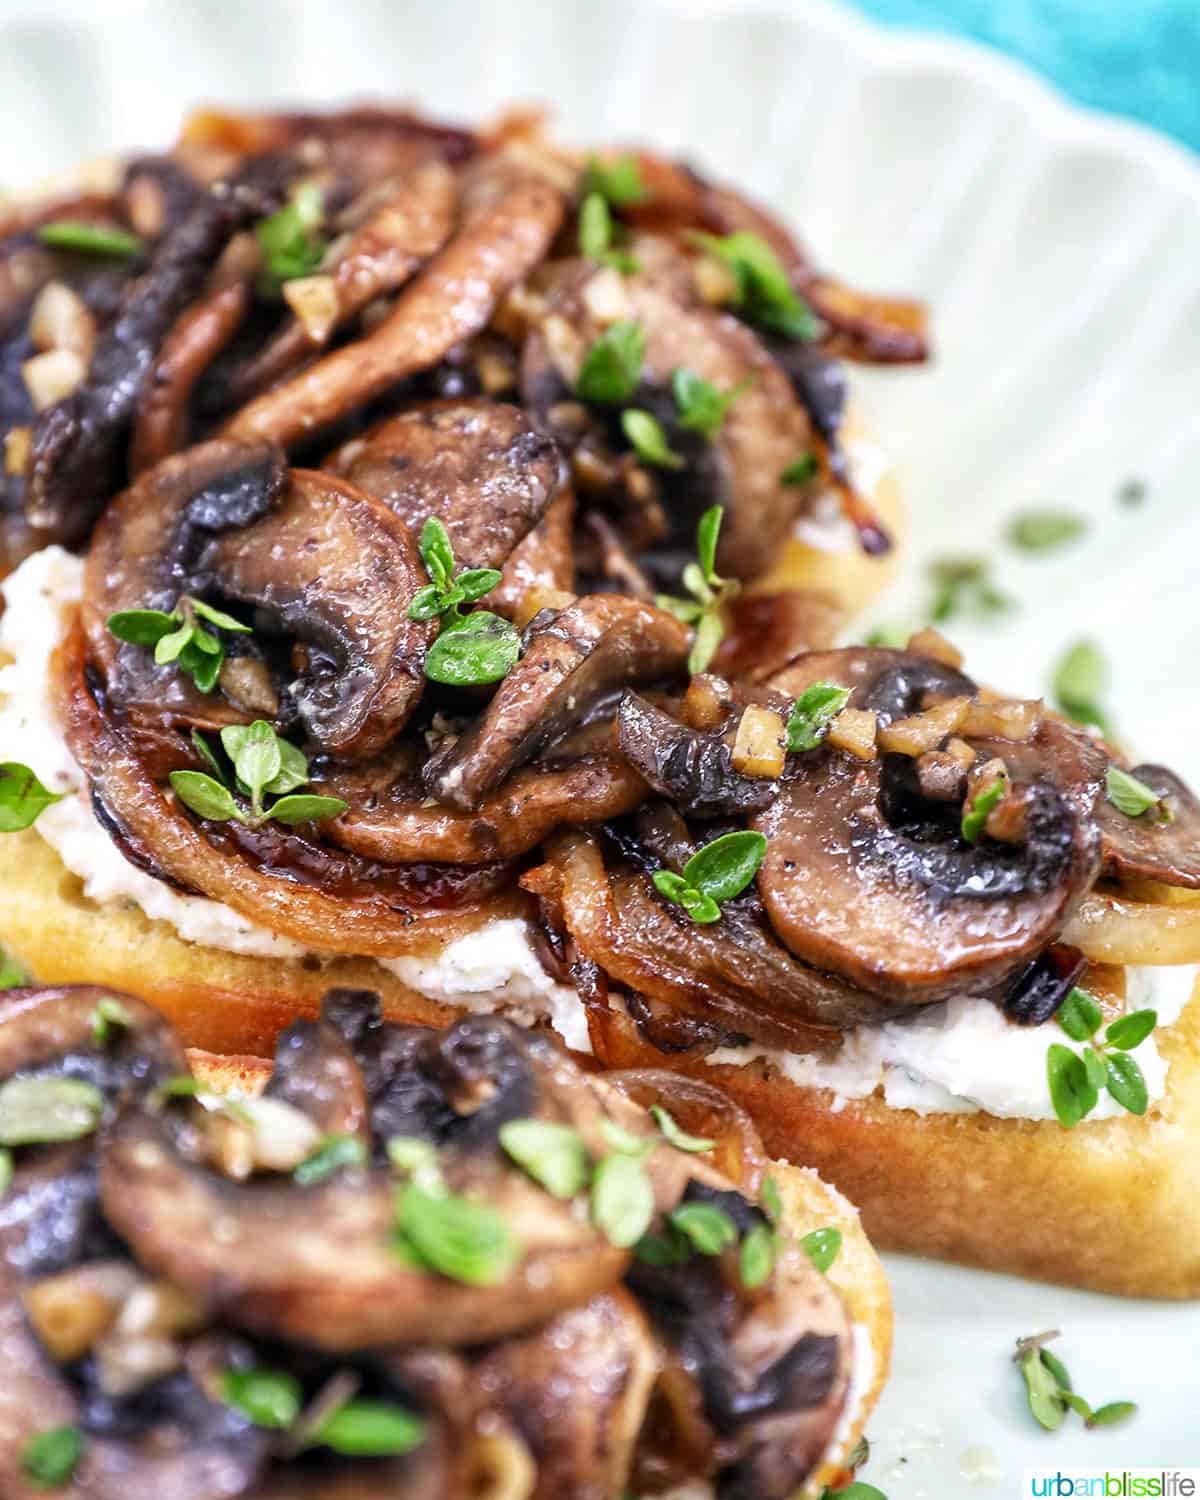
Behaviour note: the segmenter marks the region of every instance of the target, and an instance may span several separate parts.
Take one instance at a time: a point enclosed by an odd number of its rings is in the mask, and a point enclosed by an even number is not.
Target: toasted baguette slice
[[[887,1377],[892,1347],[893,1321],[890,1292],[885,1272],[862,1226],[858,1212],[843,1195],[823,1182],[815,1170],[780,1163],[773,1174],[781,1195],[785,1233],[798,1238],[820,1228],[834,1227],[842,1233],[842,1246],[827,1275],[845,1301],[856,1334],[855,1367],[848,1411],[831,1449],[802,1492],[803,1500],[813,1500],[844,1472],[847,1459],[859,1441]],[[218,1092],[258,1093],[270,1077],[271,1063],[257,1056],[222,1056],[194,1049],[189,1055],[194,1073]]]
[[[1169,1068],[1166,1094],[1142,1117],[1127,1115],[1065,1129],[1055,1121],[1023,1121],[978,1114],[921,1115],[887,1106],[879,1095],[835,1105],[833,1093],[797,1086],[765,1062],[716,1067],[653,1050],[626,1020],[615,1026],[610,1066],[667,1068],[701,1077],[721,1088],[752,1116],[771,1155],[809,1164],[859,1205],[868,1235],[877,1246],[1118,1295],[1182,1298],[1200,1297],[1200,990],[1175,1024],[1156,1035]]]
[[[110,986],[143,998],[166,1014],[186,1044],[224,1053],[270,1054],[279,1031],[298,1016],[317,1016],[322,996],[334,985],[379,991],[388,1018],[448,1027],[461,1013],[418,994],[372,959],[311,956],[287,959],[241,955],[184,941],[167,922],[149,919],[133,905],[98,905],[83,896],[82,882],[65,868],[56,852],[32,830],[0,836],[0,944],[44,984],[84,982]]]

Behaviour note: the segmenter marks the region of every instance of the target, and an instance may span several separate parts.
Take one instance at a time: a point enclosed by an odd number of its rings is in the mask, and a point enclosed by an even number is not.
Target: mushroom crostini
[[[0,413],[5,439],[0,551],[6,609],[0,625],[0,802],[12,792],[21,809],[0,816],[2,872],[0,939],[44,979],[94,978],[149,994],[149,954],[185,1040],[226,1050],[269,1049],[283,1021],[333,983],[370,984],[393,1016],[445,1023],[461,996],[484,1007],[497,989],[520,1020],[564,1018],[573,1044],[587,1039],[574,989],[553,970],[519,876],[556,829],[598,825],[634,811],[650,793],[644,770],[618,743],[617,706],[632,687],[661,711],[703,657],[755,674],[830,641],[846,613],[882,584],[896,504],[876,452],[853,436],[840,360],[918,361],[927,355],[919,307],[834,296],[788,231],[738,193],[646,153],[581,154],[553,143],[529,116],[470,132],[384,108],[323,115],[194,116],[173,151],[116,165],[107,190],[18,208],[0,227]],[[705,516],[704,567],[690,553]],[[837,593],[810,586],[832,565]],[[75,924],[104,924],[99,945]]]
[[[332,991],[318,1021],[293,1024],[270,1065],[184,1054],[167,1023],[142,1000],[81,986],[11,992],[0,1006],[0,1246],[0,1489],[11,1500],[46,1492],[108,1500],[168,1494],[190,1500],[393,1497],[612,1500],[632,1486],[649,1495],[686,1483],[729,1500],[813,1496],[844,1467],[887,1370],[891,1318],[883,1276],[849,1206],[812,1176],[765,1163],[750,1124],[712,1089],[678,1091],[670,1075],[586,1076],[552,1042],[494,1018],[472,1018],[444,1032],[384,1023],[377,995]]]

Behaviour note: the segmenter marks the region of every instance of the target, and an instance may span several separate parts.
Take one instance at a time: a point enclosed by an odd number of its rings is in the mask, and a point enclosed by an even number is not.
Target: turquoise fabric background
[[[1027,63],[1079,102],[1147,123],[1200,150],[1200,0],[850,0],[855,7],[881,21],[925,30],[955,33],[991,45]]]

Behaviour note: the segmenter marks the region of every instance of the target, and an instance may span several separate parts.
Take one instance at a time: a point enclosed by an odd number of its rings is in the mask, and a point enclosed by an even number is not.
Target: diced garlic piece
[[[29,331],[31,340],[40,351],[69,350],[77,355],[85,366],[90,362],[97,334],[95,319],[80,295],[64,282],[50,281],[38,293],[30,312]]]
[[[560,611],[576,601],[577,596],[571,592],[560,590],[541,584],[534,584],[527,588],[514,615],[514,624],[521,630],[540,612],[545,609]]]
[[[582,300],[596,322],[604,328],[629,316],[629,301],[624,279],[614,267],[603,267],[589,278],[582,292]]]
[[[313,343],[322,344],[327,340],[337,321],[339,306],[337,283],[331,275],[318,274],[294,278],[283,283],[281,294],[304,327],[306,334]]]
[[[927,627],[911,635],[907,643],[906,650],[940,662],[956,669],[962,666],[964,658],[962,653],[939,632],[931,627]]]
[[[271,1171],[291,1171],[310,1155],[321,1142],[322,1132],[310,1117],[286,1101],[269,1096],[239,1102],[239,1112],[244,1110],[250,1119],[254,1145],[254,1166]]]
[[[782,774],[786,753],[784,724],[780,715],[772,710],[751,704],[744,710],[740,720],[731,754],[731,763],[734,770],[746,776],[767,779],[776,778]]]
[[[5,472],[10,475],[19,476],[27,474],[32,445],[32,429],[27,426],[11,427],[5,435],[4,444],[4,462]]]
[[[78,353],[68,349],[55,349],[33,357],[22,364],[21,372],[35,410],[41,412],[71,395],[84,379],[87,368]]]
[[[831,720],[827,736],[829,744],[864,761],[876,759],[877,716],[874,711],[845,708]]]
[[[940,745],[947,736],[958,730],[966,714],[970,701],[965,695],[945,700],[918,714],[895,721],[880,730],[877,737],[879,746],[886,751],[915,757]]]
[[[1001,698],[972,702],[961,726],[963,734],[977,738],[1003,738],[1018,741],[1028,741],[1038,732],[1044,715],[1044,703],[1040,700],[1025,700]]]

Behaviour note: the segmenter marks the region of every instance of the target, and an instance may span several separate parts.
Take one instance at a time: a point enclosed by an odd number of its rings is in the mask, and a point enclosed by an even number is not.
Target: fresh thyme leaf
[[[278,295],[283,282],[312,274],[321,265],[327,244],[316,234],[323,220],[323,196],[316,184],[304,183],[295,188],[289,201],[273,214],[259,221],[255,229],[264,265],[263,290],[269,295]]]
[[[177,797],[192,811],[200,817],[216,821],[228,821],[242,818],[241,811],[229,789],[213,777],[203,773],[185,770],[170,772],[168,780]]]
[[[1014,517],[1008,528],[1008,538],[1013,545],[1026,551],[1037,552],[1053,550],[1079,538],[1087,530],[1087,524],[1082,517],[1067,511],[1048,509],[1032,509]]]
[[[639,163],[636,157],[626,154],[621,156],[605,160],[593,155],[590,159],[584,175],[583,190],[585,194],[599,193],[612,205],[617,207],[649,200],[650,195],[643,182]]]
[[[0,833],[18,832],[31,826],[45,808],[63,799],[64,794],[51,793],[28,766],[16,762],[0,762]]]
[[[821,325],[811,308],[793,288],[786,270],[774,251],[760,235],[743,230],[722,237],[693,230],[688,237],[708,253],[723,262],[732,273],[736,288],[734,303],[750,322],[790,338],[808,341],[819,336]]]
[[[522,1256],[521,1245],[503,1218],[488,1206],[450,1193],[434,1195],[414,1182],[400,1188],[397,1198],[397,1230],[424,1264],[453,1280],[476,1286],[496,1286],[510,1279]]]
[[[1088,1428],[1095,1428],[1116,1425],[1132,1418],[1138,1411],[1137,1403],[1129,1401],[1115,1401],[1095,1409],[1087,1420]]]
[[[289,794],[274,802],[268,810],[268,815],[271,819],[287,826],[293,826],[312,821],[320,821],[338,816],[347,810],[349,804],[341,798],[309,794]]]
[[[983,832],[988,817],[1005,795],[1006,783],[1004,778],[998,776],[988,786],[977,793],[965,807],[961,822],[961,833],[964,840],[969,843],[975,843]]]
[[[590,192],[583,200],[580,206],[578,231],[580,248],[584,255],[593,259],[601,258],[610,248],[612,240],[612,220],[608,202],[602,193]]]
[[[331,1412],[313,1432],[310,1441],[313,1446],[325,1447],[338,1454],[349,1457],[380,1458],[405,1454],[419,1446],[425,1439],[426,1425],[420,1418],[394,1403],[353,1398]]]
[[[78,1427],[67,1425],[61,1425],[41,1431],[28,1441],[21,1451],[21,1467],[26,1477],[39,1488],[55,1489],[63,1487],[71,1480],[83,1457],[86,1440]]]
[[[122,1033],[129,1030],[133,1023],[127,1007],[113,997],[104,996],[97,1001],[92,1017],[92,1039],[99,1047],[106,1047]]]
[[[654,466],[679,469],[684,466],[684,459],[671,449],[666,433],[660,422],[649,412],[636,408],[628,408],[621,413],[621,423],[624,434],[641,460]]]
[[[741,1282],[748,1289],[755,1289],[765,1284],[771,1276],[776,1261],[778,1242],[774,1230],[767,1225],[757,1224],[748,1233],[742,1243],[740,1254],[739,1271]]]
[[[779,475],[780,483],[790,486],[800,486],[808,484],[819,472],[819,462],[815,454],[806,452],[786,466]]]
[[[295,1423],[300,1414],[302,1403],[302,1391],[299,1381],[289,1373],[261,1367],[247,1369],[225,1369],[220,1378],[221,1399],[229,1406],[239,1411],[256,1426],[267,1429],[286,1430]]]
[[[1067,649],[1060,659],[1053,673],[1052,689],[1058,708],[1078,722],[1093,724],[1106,733],[1109,728],[1108,717],[1101,706],[1107,685],[1107,672],[1104,658],[1098,646],[1090,640],[1080,640]]]
[[[738,830],[723,835],[702,847],[685,864],[682,875],[687,885],[719,903],[733,899],[750,884],[758,870],[766,853],[768,841],[765,835],[751,830]]]
[[[1118,502],[1128,508],[1135,508],[1141,505],[1146,498],[1148,490],[1145,481],[1135,478],[1129,478],[1122,483],[1117,494]]]
[[[1106,774],[1106,799],[1127,817],[1135,818],[1161,806],[1161,798],[1156,791],[1134,776],[1114,765],[1109,765]]]
[[[553,1197],[562,1200],[573,1198],[586,1185],[590,1169],[588,1155],[584,1142],[578,1131],[564,1123],[534,1119],[518,1119],[506,1122],[499,1130],[499,1142],[506,1153],[531,1177]]]
[[[310,1186],[325,1181],[337,1171],[347,1166],[362,1167],[367,1164],[367,1150],[365,1144],[357,1137],[345,1134],[331,1134],[324,1137],[314,1151],[294,1169],[293,1178],[300,1186]]]
[[[632,399],[639,385],[646,346],[646,336],[640,325],[633,321],[623,320],[611,324],[591,345],[584,358],[576,382],[576,392],[583,400],[600,404],[623,405]]]
[[[936,559],[929,566],[929,574],[934,587],[934,596],[930,611],[931,621],[941,624],[968,606],[981,614],[995,614],[1011,609],[1013,601],[991,582],[989,561],[979,557],[961,556]]]
[[[1058,1381],[1044,1363],[1040,1351],[1032,1351],[1020,1363],[1019,1368],[1026,1387],[1027,1400],[1030,1412],[1039,1425],[1048,1431],[1057,1431],[1065,1421],[1067,1407],[1063,1399]]]
[[[654,1215],[654,1190],[639,1158],[629,1154],[614,1153],[601,1161],[596,1167],[593,1179],[591,1198],[591,1219],[611,1243],[619,1248],[632,1247],[646,1234]]]
[[[731,406],[753,381],[753,377],[748,377],[725,393],[687,368],[682,366],[675,369],[672,379],[673,394],[679,413],[680,425],[686,429],[699,432],[711,441],[720,429]]]
[[[1107,1089],[1112,1098],[1128,1112],[1136,1116],[1145,1115],[1149,1101],[1147,1085],[1139,1063],[1128,1052],[1117,1050],[1106,1054],[1104,1058],[1107,1078]]]
[[[834,683],[819,681],[809,685],[795,702],[787,723],[787,749],[793,753],[815,749],[826,736],[832,719],[844,708],[850,697],[850,690]]]
[[[1110,1046],[1122,1051],[1132,1050],[1142,1043],[1156,1027],[1158,1019],[1157,1012],[1152,1009],[1142,1009],[1121,1016],[1107,1027],[1105,1035],[1106,1043]]]
[[[98,1088],[86,1081],[60,1077],[14,1076],[0,1084],[0,1146],[6,1147],[74,1141],[89,1136],[95,1131],[104,1109],[104,1097]]]
[[[1055,1015],[1064,1032],[1074,1041],[1084,1041],[1095,1035],[1102,1023],[1103,1015],[1100,1007],[1090,993],[1078,987],[1073,987]]]
[[[715,608],[703,612],[697,622],[694,639],[688,658],[688,671],[693,675],[706,671],[713,659],[724,635],[724,627],[720,617]]]
[[[156,646],[161,639],[176,629],[179,622],[179,615],[158,610],[145,609],[114,612],[108,617],[107,628],[118,639],[137,646],[146,648]]]
[[[1047,1055],[1047,1079],[1053,1108],[1061,1124],[1067,1128],[1073,1128],[1095,1108],[1099,1097],[1098,1089],[1089,1074],[1082,1057],[1070,1048],[1056,1042],[1049,1047]]]
[[[660,1104],[655,1103],[650,1108],[650,1112],[667,1142],[676,1149],[687,1153],[698,1154],[711,1151],[716,1144],[715,1140],[692,1135],[682,1129],[667,1110]]]
[[[520,657],[520,636],[511,622],[488,611],[478,610],[443,624],[440,633],[426,654],[425,674],[429,679],[452,686],[470,686],[487,684],[504,679]]]
[[[712,1205],[698,1202],[680,1204],[669,1216],[669,1221],[675,1229],[682,1233],[701,1254],[716,1256],[739,1240],[738,1230],[732,1219],[722,1210]]]
[[[842,1248],[843,1238],[841,1231],[834,1227],[824,1227],[811,1232],[802,1237],[800,1244],[817,1270],[823,1273],[827,1272],[835,1262]]]
[[[117,227],[72,220],[58,220],[42,224],[37,231],[38,240],[49,248],[116,258],[128,258],[140,253],[144,247],[143,241],[135,234]]]

